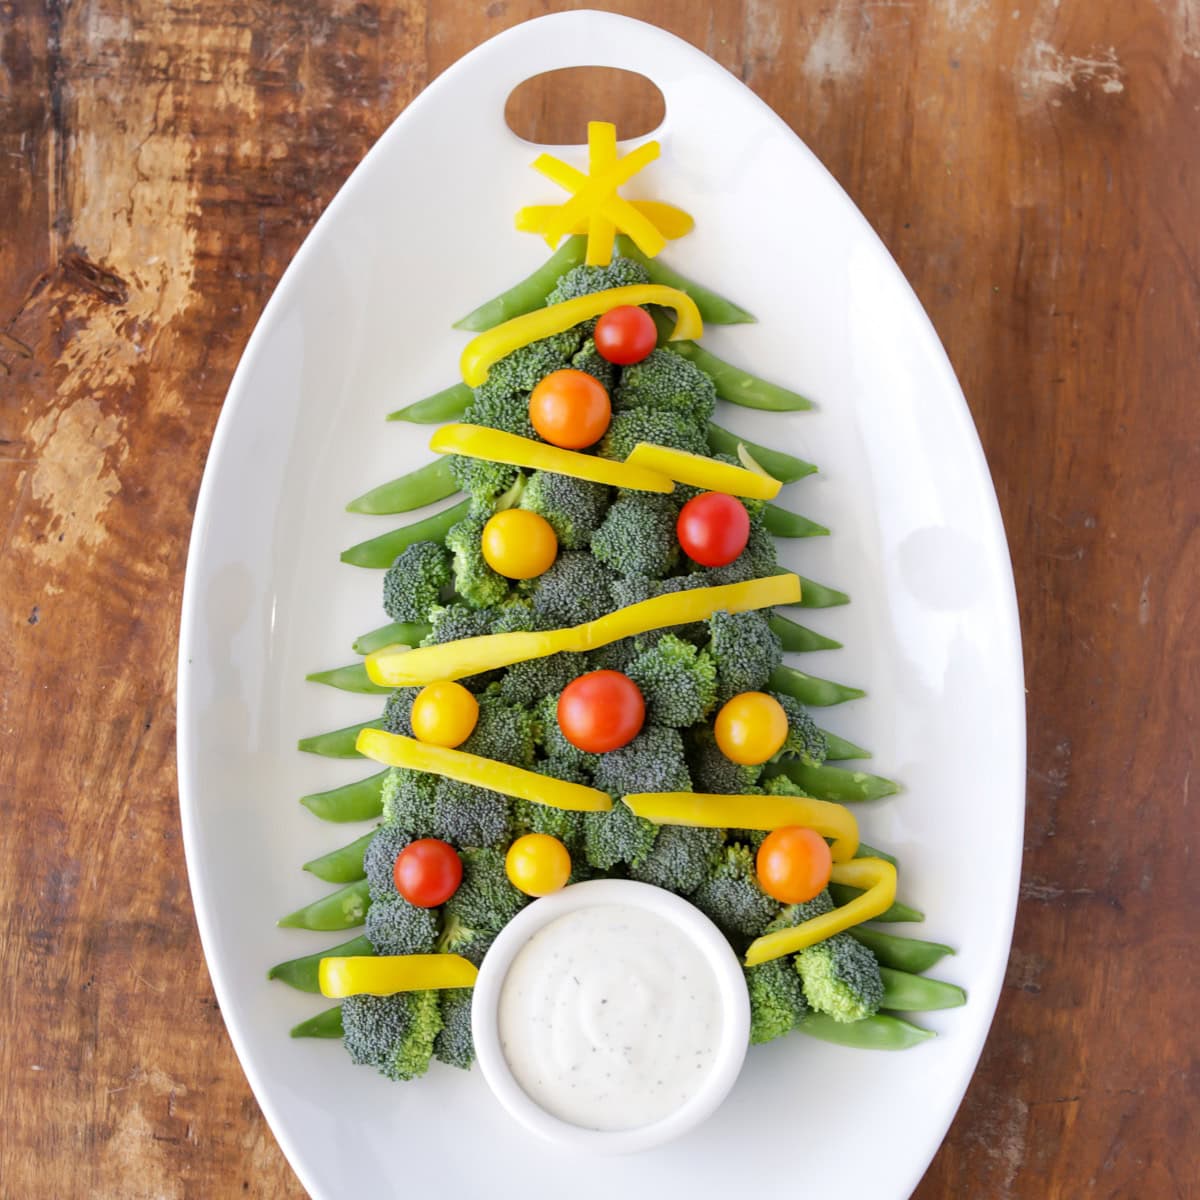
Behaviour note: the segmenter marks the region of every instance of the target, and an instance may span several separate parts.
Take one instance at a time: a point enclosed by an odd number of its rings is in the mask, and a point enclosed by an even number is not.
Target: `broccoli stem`
[[[944,981],[927,978],[921,975],[881,965],[880,971],[884,986],[884,993],[881,1007],[890,1010],[906,1012],[925,1012],[962,1006],[966,1003],[967,995],[961,987]]]
[[[356,566],[378,569],[385,569],[393,563],[396,557],[411,545],[423,541],[442,542],[452,526],[469,514],[470,502],[465,499],[457,504],[415,523],[365,541],[350,548],[341,554],[341,561]]]
[[[811,630],[777,613],[772,613],[769,618],[770,627],[780,639],[784,652],[806,652],[842,648],[842,643]]]
[[[833,733],[822,729],[820,731],[827,741],[827,760],[835,761],[872,758],[871,752]]]
[[[904,1050],[934,1037],[935,1033],[895,1017],[878,1014],[855,1022],[838,1022],[826,1014],[810,1013],[802,1018],[798,1026],[801,1032],[824,1041],[855,1048],[879,1050]]]
[[[943,944],[896,935],[858,925],[847,932],[873,952],[880,966],[917,974],[930,968],[946,956],[954,953],[952,948]],[[910,1008],[904,1011],[920,1011]],[[893,1008],[902,1006],[888,1005]]]
[[[925,918],[923,912],[898,901],[882,914],[871,919],[887,923],[922,923]],[[837,906],[841,907],[863,893],[863,889],[842,884],[829,883],[829,891]]]
[[[291,1029],[290,1036],[294,1038],[305,1038],[342,1039],[343,1033],[341,1006],[337,1005],[298,1024]]]
[[[453,328],[475,332],[486,331],[510,319],[544,306],[548,295],[560,278],[570,270],[584,262],[587,238],[577,234],[569,237],[541,267],[506,291],[486,302],[453,324]]]
[[[307,674],[306,681],[321,683],[348,692],[368,694],[385,694],[391,692],[392,688],[373,682],[369,677],[364,663],[355,663],[343,667]]]
[[[707,431],[707,442],[713,454],[725,454],[736,457],[738,445],[744,445],[756,462],[773,477],[784,484],[795,482],[818,471],[816,466],[789,454],[753,443],[722,427],[709,423]]]
[[[782,772],[807,793],[817,798],[845,804],[869,801],[898,793],[901,787],[891,780],[864,772],[828,766],[811,766],[798,761],[782,764]]]
[[[619,234],[616,239],[617,249],[621,256],[635,260],[645,268],[651,282],[674,288],[690,296],[696,304],[704,322],[720,325],[756,323],[756,317],[722,296],[674,271],[659,259],[647,257],[626,234]]]
[[[355,653],[364,656],[394,644],[402,644],[412,647],[417,645],[431,632],[431,625],[423,622],[394,622],[357,637],[352,648]]]
[[[389,414],[387,421],[401,420],[414,423],[431,424],[460,418],[473,401],[473,391],[468,385],[460,382]]]
[[[349,884],[279,919],[277,923],[280,927],[325,931],[346,929],[363,925],[369,900],[367,880],[363,879]]]
[[[299,802],[320,819],[335,823],[346,823],[374,819],[382,814],[382,784],[388,772],[384,770],[370,777],[323,792],[306,795]]]
[[[802,597],[796,606],[806,608],[823,608],[840,606],[850,603],[850,595],[802,576],[798,576],[801,584]]]
[[[373,956],[375,952],[370,942],[365,936],[360,935],[350,940],[317,953],[285,961],[277,964],[270,969],[267,976],[269,980],[277,979],[300,991],[319,993],[319,964],[322,957],[345,956]]]
[[[768,689],[792,697],[806,706],[815,707],[831,706],[862,697],[866,694],[863,690],[820,678],[781,664],[772,672],[768,681]]]
[[[300,739],[297,744],[299,750],[327,757],[342,758],[355,758],[362,757],[356,748],[357,735],[361,730],[369,728],[376,729],[384,727],[382,717],[377,719],[306,738]]]
[[[778,537],[799,538],[828,535],[829,529],[803,516],[769,503],[765,507],[763,515],[763,523],[768,532]]]
[[[363,857],[367,847],[375,835],[374,829],[347,845],[303,864],[303,869],[329,883],[350,883],[365,877]]]
[[[407,474],[364,493],[346,505],[346,511],[371,515],[382,515],[404,513],[452,496],[459,490],[451,471],[450,458],[442,457]]]

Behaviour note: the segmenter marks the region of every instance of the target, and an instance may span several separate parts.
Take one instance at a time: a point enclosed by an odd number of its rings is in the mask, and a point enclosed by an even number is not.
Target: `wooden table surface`
[[[829,167],[883,237],[930,313],[960,376],[987,451],[1012,545],[1024,631],[1029,700],[1028,810],[1021,904],[1008,978],[980,1068],[918,1197],[1179,1197],[1200,1195],[1196,818],[1189,800],[1200,683],[1197,648],[1200,470],[1200,9],[1195,0],[711,0],[632,0],[615,8],[662,24],[709,52],[771,104]],[[0,0],[0,596],[0,816],[0,1194],[7,1198],[301,1196],[231,1052],[199,950],[180,844],[174,750],[175,649],[186,544],[205,453],[231,375],[260,311],[301,240],[366,149],[425,84],[481,39],[561,3],[290,0],[241,5],[212,0]],[[543,132],[572,114],[532,100],[522,114]]]

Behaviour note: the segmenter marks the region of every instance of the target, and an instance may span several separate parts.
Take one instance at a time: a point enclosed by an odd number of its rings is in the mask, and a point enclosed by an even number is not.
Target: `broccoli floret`
[[[676,532],[677,508],[668,497],[647,493],[626,492],[621,493],[592,537],[591,548],[595,557],[622,575],[633,575],[655,579],[666,575],[679,560],[679,544]]]
[[[695,891],[708,875],[723,844],[725,836],[722,830],[687,826],[664,825],[660,829],[650,852],[631,866],[630,873],[633,878],[685,896]]]
[[[838,933],[827,940],[806,948],[796,955],[795,965],[803,984],[804,995],[809,1005],[818,1012],[826,1013],[836,1021],[846,1023],[861,1020],[877,1012],[883,999],[883,985],[878,963],[870,949],[846,933]]]
[[[447,920],[454,918],[467,930],[493,935],[499,932],[527,902],[528,898],[511,884],[506,875],[504,853],[495,848],[465,849],[460,855],[463,865],[463,875],[461,884],[444,906],[444,915]]]
[[[440,924],[437,910],[416,907],[393,890],[392,896],[373,900],[367,909],[365,931],[367,937],[378,954],[397,955],[433,952],[438,939]]]
[[[558,838],[567,848],[574,862],[583,856],[585,827],[584,814],[526,800],[513,801],[516,824],[522,832],[542,833]],[[547,759],[535,764],[535,770],[539,773],[555,779],[586,785],[590,785],[590,774],[574,763],[560,759]]]
[[[568,652],[562,652],[539,658],[525,660],[509,668],[500,684],[500,695],[507,703],[533,708],[543,697],[552,696],[556,699],[559,693],[572,681],[588,670],[587,655]]]
[[[633,793],[683,791],[691,790],[691,782],[685,759],[683,742],[678,730],[648,723],[637,736],[625,746],[601,755],[594,769],[594,786],[617,798]]]
[[[725,846],[713,870],[690,898],[739,948],[749,939],[758,936],[777,913],[781,906],[762,891],[755,874],[753,854],[746,846],[736,843]]]
[[[478,931],[467,926],[459,917],[447,914],[444,919],[442,932],[436,947],[437,952],[458,954],[479,966],[495,938],[495,933]]]
[[[438,991],[438,996],[442,1026],[435,1039],[433,1047],[434,1058],[445,1064],[463,1069],[469,1069],[475,1057],[471,1023],[473,988],[454,988]]]
[[[344,1000],[341,1008],[345,1045],[354,1063],[373,1066],[390,1079],[398,1081],[415,1079],[425,1073],[432,1057],[434,1042],[442,1023],[437,995],[435,991],[413,991],[384,996],[352,995]]]
[[[717,586],[766,577],[778,573],[779,567],[774,537],[760,523],[752,523],[746,546],[738,557],[726,566],[698,571],[706,586]]]
[[[562,549],[580,549],[586,547],[608,511],[610,491],[606,486],[552,472],[536,471],[529,477],[521,496],[520,507],[541,515],[552,526]]]
[[[667,632],[651,646],[639,653],[630,664],[626,673],[638,685],[646,702],[648,719],[658,724],[680,728],[697,723],[711,711],[716,701],[716,668],[709,653]]]
[[[558,695],[546,695],[535,705],[534,714],[537,726],[537,740],[549,760],[568,768],[586,773],[584,782],[590,781],[590,774],[599,760],[598,755],[582,751],[566,738],[559,725],[557,715]]]
[[[744,970],[751,1006],[750,1044],[761,1044],[785,1035],[798,1026],[808,1009],[799,977],[792,962],[786,958],[778,958]]]
[[[546,304],[551,305],[603,290],[646,283],[649,277],[644,267],[635,260],[615,255],[607,266],[601,267],[582,265],[574,268],[563,275],[547,297]]]
[[[770,933],[794,927],[808,920],[832,912],[835,906],[828,890],[824,889],[809,901],[783,906],[763,932]]]
[[[785,774],[778,774],[763,781],[762,789],[766,794],[775,795],[793,796],[807,798],[809,794]]]
[[[687,742],[687,761],[696,791],[717,794],[752,794],[759,791],[758,784],[763,768],[758,766],[736,764],[726,757],[717,745],[710,728],[693,730]]]
[[[489,368],[486,386],[495,390],[528,394],[547,375],[556,370],[568,367],[589,331],[580,326],[570,329],[520,347],[495,363]]]
[[[717,397],[715,387],[710,377],[688,360],[667,349],[656,349],[642,361],[624,368],[619,385],[613,396],[614,411],[621,412],[639,409],[672,410],[700,425],[708,422],[714,411]]]
[[[434,792],[429,835],[444,840],[457,848],[470,847],[496,847],[507,844],[512,834],[512,819],[508,798],[497,792],[444,777],[438,779]]]
[[[650,579],[644,576],[632,575],[615,580],[610,586],[610,593],[615,607],[623,607],[665,594],[672,594],[704,586],[704,581],[696,575],[681,575],[659,580]],[[705,642],[708,637],[707,625],[701,621],[672,626],[669,632],[686,641]],[[639,635],[639,650],[645,649],[666,631],[662,630]]]
[[[642,862],[651,851],[659,832],[658,826],[636,815],[622,801],[617,800],[610,812],[587,812],[584,817],[585,831],[585,854],[587,865],[600,870],[608,870],[620,864],[634,864]]]
[[[495,610],[475,608],[456,602],[433,609],[429,615],[431,631],[422,641],[421,646],[436,645],[467,638],[485,635],[493,631]]]
[[[788,720],[788,735],[777,757],[784,760],[797,759],[811,766],[821,765],[827,757],[828,745],[825,735],[819,730],[810,714],[795,698],[784,694],[772,692],[773,696],[783,708]]]
[[[469,424],[480,425],[536,440],[537,435],[529,416],[528,394],[514,390],[505,382],[503,370],[497,380],[494,369],[486,382],[475,389],[473,401],[463,414],[462,421]]]
[[[627,637],[598,648],[589,654],[589,665],[594,670],[613,670],[624,672],[637,655],[639,638]]]
[[[451,578],[451,562],[449,554],[441,544],[431,541],[425,541],[412,544],[399,555],[385,573],[383,587],[383,606],[387,614],[393,621],[402,622],[424,621],[429,610],[439,604]]]
[[[529,632],[537,628],[537,620],[532,605],[526,600],[518,598],[511,598],[494,610],[494,618],[491,623],[490,632],[496,633],[513,632]]]
[[[572,367],[592,375],[611,393],[616,381],[616,367],[598,353],[593,340],[589,337],[572,359]]]
[[[623,461],[638,443],[645,442],[666,446],[705,456],[708,450],[704,427],[675,412],[653,409],[635,409],[614,414],[607,433],[598,446],[597,453],[602,457]]]
[[[464,752],[521,767],[531,767],[535,756],[535,736],[537,732],[537,721],[533,712],[506,703],[494,685],[477,697],[479,710],[475,730],[461,747]]]
[[[483,556],[481,544],[482,533],[490,513],[472,513],[451,527],[446,536],[446,548],[452,553],[454,586],[459,596],[475,609],[503,603],[509,597],[509,582],[489,566]]]
[[[381,790],[383,809],[383,818],[385,825],[392,826],[414,838],[427,836],[432,816],[433,801],[437,777],[420,771],[403,768],[391,768],[384,779]]]
[[[540,624],[547,628],[576,625],[598,618],[609,613],[609,586],[615,574],[586,551],[565,551],[560,553],[552,566],[536,580],[532,596],[533,607]]]
[[[386,731],[398,735],[412,737],[413,733],[411,725],[411,710],[416,697],[422,689],[415,687],[402,687],[397,689],[388,696],[383,715],[383,726]]]
[[[718,612],[708,619],[711,642],[709,648],[717,667],[718,701],[722,703],[741,692],[759,690],[764,687],[771,673],[782,662],[782,647],[779,637],[770,627],[767,617],[758,610],[738,613]]]
[[[371,898],[375,901],[397,896],[394,880],[394,867],[397,856],[412,839],[412,835],[395,824],[386,824],[378,828],[364,853],[363,863]]]
[[[492,512],[498,499],[514,488],[520,482],[521,472],[515,467],[485,459],[462,455],[449,455],[451,474],[458,488],[465,493],[470,500],[472,513],[486,519]]]

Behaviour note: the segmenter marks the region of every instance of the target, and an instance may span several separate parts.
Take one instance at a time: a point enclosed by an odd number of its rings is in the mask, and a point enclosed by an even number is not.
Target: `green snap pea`
[[[808,410],[813,407],[812,400],[754,375],[719,358],[703,347],[690,340],[666,341],[665,348],[689,360],[711,378],[720,398],[740,407],[766,411],[791,412]]]
[[[384,685],[377,684],[370,679],[364,663],[355,663],[343,667],[307,674],[306,681],[321,683],[345,691],[367,694],[389,694],[393,689]]]
[[[363,879],[349,884],[281,918],[277,923],[281,927],[326,931],[346,929],[363,925],[369,900],[367,881]]]
[[[847,931],[857,940],[871,950],[882,967],[917,974],[930,968],[947,955],[955,953],[951,947],[937,943],[899,936],[863,926],[857,926]],[[921,1011],[915,1008],[892,1004],[887,1004],[888,1008],[898,1008],[904,1011]]]
[[[646,270],[651,282],[674,288],[690,296],[697,306],[704,322],[719,325],[755,323],[757,319],[744,309],[709,289],[679,274],[667,266],[658,258],[648,258],[627,235],[621,234],[616,237],[616,245],[620,256],[638,261]]]
[[[442,457],[405,475],[368,491],[347,504],[346,511],[371,515],[383,515],[404,513],[452,496],[459,490],[451,472],[451,463],[449,457]]]
[[[365,877],[363,858],[365,851],[375,835],[374,829],[347,845],[303,864],[303,869],[323,880],[332,883],[350,883]]]
[[[866,694],[863,690],[820,678],[781,664],[772,672],[768,681],[768,689],[790,696],[807,706],[816,707],[831,706],[862,697]]]
[[[434,424],[460,419],[474,399],[472,388],[464,383],[457,383],[389,414],[387,421],[403,420],[411,423]]]
[[[769,618],[770,627],[780,638],[784,652],[806,652],[842,648],[842,643],[811,630],[777,613],[773,613]]]
[[[872,920],[885,923],[922,923],[926,917],[921,911],[901,902],[897,901],[881,915],[871,918]],[[843,884],[831,883],[827,886],[831,896],[839,908],[863,893],[863,889]]]
[[[800,1021],[799,1028],[802,1032],[821,1040],[848,1047],[876,1050],[904,1050],[936,1036],[934,1032],[915,1025],[896,1017],[878,1014],[859,1021],[846,1023],[836,1021],[826,1014],[810,1013]]]
[[[829,529],[801,515],[797,514],[773,504],[767,504],[763,514],[763,523],[768,532],[777,537],[793,538],[829,535]]]
[[[884,994],[881,1006],[889,1010],[905,1012],[925,1012],[962,1006],[967,1002],[966,992],[959,986],[902,970],[881,966],[880,971],[884,986]]]
[[[821,730],[826,739],[828,748],[827,759],[831,761],[841,761],[857,759],[863,759],[872,757],[871,752],[835,734],[825,730]]]
[[[547,297],[558,281],[566,272],[583,263],[586,252],[586,237],[574,234],[566,240],[545,263],[522,281],[485,303],[454,323],[453,328],[475,332],[486,331],[510,319],[544,306]]]
[[[416,646],[431,632],[431,625],[421,622],[393,622],[361,636],[355,640],[352,648],[354,652],[363,656],[396,644]]]
[[[361,757],[356,748],[357,735],[361,730],[370,728],[375,729],[382,728],[383,724],[382,717],[371,721],[365,722],[299,740],[298,747],[299,751],[337,758],[354,758]]]
[[[809,794],[818,798],[845,804],[873,800],[895,794],[901,790],[898,784],[888,779],[860,771],[828,766],[810,766],[800,762],[790,762],[784,765],[784,773]]]
[[[469,514],[469,501],[465,499],[457,504],[415,523],[357,544],[341,554],[341,561],[356,566],[379,569],[385,569],[392,565],[396,557],[411,545],[423,541],[442,542],[452,526]]]
[[[348,941],[314,954],[285,961],[275,965],[268,971],[268,979],[277,979],[300,991],[315,993],[319,992],[319,962],[324,957],[339,957],[374,956],[375,952],[371,944],[365,936],[360,935]]]
[[[899,867],[898,859],[893,855],[860,841],[858,850],[855,857],[862,858],[870,857],[882,859],[894,867]]]
[[[307,795],[301,798],[300,803],[320,819],[335,823],[345,823],[375,819],[382,814],[381,786],[388,771],[384,770],[370,777],[323,792]]]
[[[707,440],[711,451],[715,454],[727,454],[736,458],[738,445],[744,445],[756,462],[774,478],[785,484],[795,482],[818,471],[815,465],[780,451],[756,444],[720,426],[710,423],[707,432]]]
[[[343,1030],[341,1006],[337,1005],[318,1014],[298,1024],[291,1029],[290,1036],[294,1038],[308,1038],[339,1039],[343,1037]]]
[[[850,603],[849,595],[839,590],[827,586],[800,575],[802,596],[796,607],[813,608],[823,608],[840,606]]]

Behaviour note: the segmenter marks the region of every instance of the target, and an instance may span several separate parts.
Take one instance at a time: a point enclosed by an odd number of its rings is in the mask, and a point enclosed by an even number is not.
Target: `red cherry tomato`
[[[774,830],[764,839],[757,854],[756,867],[759,881],[764,891],[773,898],[787,904],[802,903],[812,899],[826,887],[830,879],[832,862],[830,848],[821,835],[812,829],[798,826],[789,826]]]
[[[657,330],[653,320],[645,310],[636,306],[618,306],[603,314],[596,324],[593,335],[596,350],[607,361],[620,365],[630,365],[644,360],[654,350],[657,340]]]
[[[529,407],[530,420],[538,434],[546,441],[559,447],[576,450],[591,446],[605,434],[611,421],[611,404],[607,390],[595,377],[581,370],[566,368],[551,372],[537,384],[530,396]]]
[[[461,859],[453,847],[440,839],[424,838],[408,844],[397,857],[393,871],[396,888],[403,897],[417,907],[430,908],[440,906],[454,894],[460,885],[463,871]]]
[[[746,508],[737,498],[723,493],[705,492],[688,501],[681,509],[677,521],[677,537],[684,551],[692,560],[705,567],[720,567],[733,562],[745,548],[749,537],[750,521]]]
[[[584,675],[570,683],[560,694],[557,709],[559,726],[567,740],[586,753],[601,753],[619,748],[630,742],[642,728],[645,715],[644,699],[637,685],[626,674],[613,670],[600,670]]]

